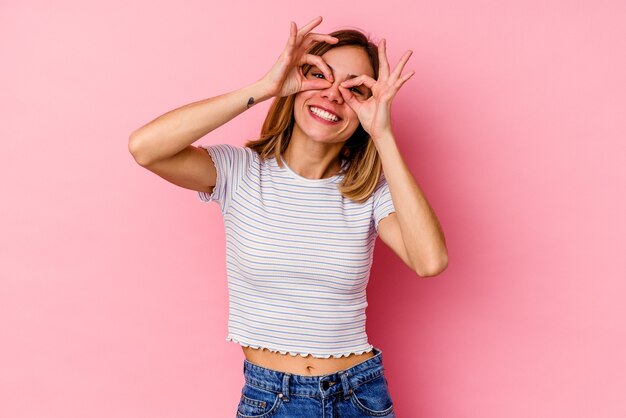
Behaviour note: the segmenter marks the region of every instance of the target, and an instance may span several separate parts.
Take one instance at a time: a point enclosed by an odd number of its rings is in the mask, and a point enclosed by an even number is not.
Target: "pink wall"
[[[394,106],[394,121],[400,149],[444,227],[450,254],[450,267],[438,277],[417,279],[379,239],[369,288],[368,329],[371,343],[381,348],[399,418],[626,417],[626,325],[625,189],[626,63],[624,52],[626,5],[623,1],[417,1],[309,2],[207,2],[9,1],[0,4],[0,80],[2,215],[0,224],[0,418],[234,417],[241,387],[243,354],[237,345],[225,341],[227,312],[223,225],[217,205],[201,203],[194,192],[176,187],[135,164],[126,147],[130,132],[169,109],[243,86],[261,77],[282,51],[292,18],[301,25],[320,13],[326,18],[319,31],[327,32],[350,24],[387,39],[393,65],[407,48],[415,51],[407,67],[417,72],[398,94]],[[267,102],[195,143],[242,143],[257,134]]]

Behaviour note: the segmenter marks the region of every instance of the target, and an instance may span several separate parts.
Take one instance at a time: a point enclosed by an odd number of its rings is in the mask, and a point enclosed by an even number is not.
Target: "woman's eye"
[[[358,88],[354,87],[353,86],[350,90],[354,93],[361,95],[362,93]]]
[[[321,73],[312,73],[312,77],[313,76],[317,78],[323,78],[321,79],[325,78],[323,74]]]

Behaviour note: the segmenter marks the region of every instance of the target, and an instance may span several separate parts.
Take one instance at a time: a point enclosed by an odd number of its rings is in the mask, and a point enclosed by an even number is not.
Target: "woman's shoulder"
[[[214,144],[209,144],[199,145],[203,148],[218,150],[229,155],[232,159],[247,159],[256,158],[258,159],[259,155],[255,150],[250,147],[243,145],[239,145],[227,143],[218,143]]]

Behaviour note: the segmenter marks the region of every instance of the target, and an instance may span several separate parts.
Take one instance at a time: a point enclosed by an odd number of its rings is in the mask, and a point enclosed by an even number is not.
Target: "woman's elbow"
[[[447,268],[448,264],[448,258],[447,254],[442,256],[439,261],[435,263],[431,263],[428,268],[420,269],[418,268],[414,271],[421,277],[429,277],[436,276],[440,274]]]

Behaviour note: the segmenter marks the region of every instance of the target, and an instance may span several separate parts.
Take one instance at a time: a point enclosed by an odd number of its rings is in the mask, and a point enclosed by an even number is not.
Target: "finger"
[[[302,86],[300,91],[311,90],[319,90],[326,89],[332,86],[332,83],[327,80],[319,79],[305,79],[302,83],[301,87]]]
[[[398,89],[415,74],[415,71],[410,71],[409,73],[405,74],[398,80],[396,82],[394,86],[397,90]]]
[[[302,48],[305,50],[309,50],[312,45],[318,42],[325,42],[331,44],[339,43],[339,39],[330,35],[314,33],[310,33],[306,35],[302,44]]]
[[[379,66],[379,78],[384,79],[389,76],[389,65],[388,60],[386,54],[386,41],[384,38],[378,43]]]
[[[302,27],[298,32],[298,36],[303,36],[321,23],[323,19],[320,15],[318,17],[314,19]]]
[[[353,93],[347,88],[340,85],[339,90],[345,102],[356,112],[359,106],[360,106],[360,102],[356,99]]]
[[[321,56],[310,54],[305,54],[302,58],[301,65],[307,64],[314,65],[321,70],[328,81],[333,82],[334,78],[330,69],[330,68]]]
[[[347,88],[356,86],[360,85],[364,85],[370,89],[376,84],[376,80],[369,76],[365,75],[363,75],[347,80],[343,81],[340,85]]]
[[[287,42],[287,49],[291,49],[295,48],[296,44],[297,32],[297,27],[295,23],[296,22],[291,21],[290,24],[290,35]]]
[[[399,78],[400,74],[401,74],[404,67],[407,62],[412,54],[412,53],[411,49],[405,52],[405,53],[401,58],[398,64],[391,75],[392,78]]]

